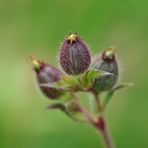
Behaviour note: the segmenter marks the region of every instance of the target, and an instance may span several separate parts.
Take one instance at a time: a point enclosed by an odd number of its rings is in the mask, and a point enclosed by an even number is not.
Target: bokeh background
[[[64,36],[71,32],[78,32],[85,40],[91,48],[92,55],[107,48],[113,44],[117,47],[117,52],[121,67],[121,82],[134,82],[134,86],[116,93],[106,113],[109,128],[118,148],[144,148],[148,147],[148,86],[148,67],[147,63],[148,55],[148,2],[145,0],[112,0],[108,1],[100,0],[37,0],[0,0],[0,148],[67,148],[69,147],[74,148],[78,147],[85,148],[96,148],[103,147],[101,138],[91,126],[84,124],[74,122],[58,111],[47,112],[43,110],[51,101],[42,96],[36,85],[33,72],[29,64],[25,58],[29,55],[33,55],[45,60],[54,65],[58,65],[57,57],[59,46]]]

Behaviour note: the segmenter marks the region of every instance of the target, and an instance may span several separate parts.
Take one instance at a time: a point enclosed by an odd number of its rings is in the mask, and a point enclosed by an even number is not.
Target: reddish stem
[[[105,120],[103,116],[102,115],[98,117],[100,118],[97,119],[95,118],[91,112],[90,112],[85,108],[81,106],[80,107],[80,112],[82,112],[90,123],[98,130],[100,131],[102,135],[107,148],[114,148],[114,146],[110,137],[107,129]]]
[[[96,129],[98,129],[101,133],[104,139],[105,145],[106,143],[107,148],[114,148],[114,145],[113,144],[110,136],[107,129],[105,120],[103,116],[100,116],[98,122],[97,121],[94,125]]]
[[[79,105],[80,109],[79,107],[80,111],[81,112],[82,112],[90,123],[93,125],[97,122],[97,120],[93,115],[92,113],[82,106]]]

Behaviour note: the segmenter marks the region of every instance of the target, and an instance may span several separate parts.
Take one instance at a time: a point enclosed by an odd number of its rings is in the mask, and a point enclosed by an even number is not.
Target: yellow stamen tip
[[[78,35],[76,34],[74,34],[70,33],[70,35],[65,37],[66,40],[70,41],[71,44],[77,40]]]
[[[28,59],[29,63],[31,63],[35,69],[39,69],[41,66],[41,61],[31,56],[30,55]]]
[[[105,53],[106,56],[110,58],[112,58],[115,53],[116,49],[116,47],[115,46],[111,46],[110,49],[109,47]]]

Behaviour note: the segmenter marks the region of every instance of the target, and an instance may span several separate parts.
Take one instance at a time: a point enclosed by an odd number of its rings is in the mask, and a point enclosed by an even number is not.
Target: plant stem
[[[81,112],[84,114],[86,118],[89,122],[90,123],[93,125],[97,122],[97,120],[93,115],[92,113],[82,106],[79,105],[80,109],[80,113]]]
[[[100,131],[101,133],[107,148],[114,148],[114,146],[112,142],[112,140],[109,134],[108,130],[106,126],[106,122],[102,114],[99,118],[98,122],[94,125],[96,129]]]
[[[106,122],[104,118],[102,105],[100,101],[99,95],[95,94],[94,95],[95,99],[97,103],[98,109],[100,113],[100,115],[97,119],[93,114],[93,113],[88,110],[77,102],[79,106],[79,111],[83,113],[90,124],[94,126],[96,129],[97,130],[101,132],[103,138],[106,145],[106,148],[115,148],[112,142],[112,140],[109,134],[108,130],[106,126]],[[77,99],[77,101],[78,101],[77,97],[72,93],[71,95]]]
[[[98,94],[94,93],[93,94],[97,104],[98,110],[100,112],[102,112],[102,105]]]
[[[114,148],[112,141],[109,135],[109,133],[106,126],[106,122],[103,116],[104,115],[99,116],[99,118],[97,119],[93,116],[94,115],[82,106],[80,106],[80,110],[85,116],[88,120],[95,128],[101,132],[103,138],[106,145],[106,148]]]
[[[101,114],[98,119],[98,123],[97,121],[94,126],[95,126],[95,128],[99,130],[101,133],[105,143],[106,143],[107,148],[114,148],[112,141],[109,134],[108,130],[106,126],[106,122],[104,118],[103,111],[104,113],[103,104],[101,104],[101,100],[100,99],[99,94],[94,93],[94,95],[98,108],[98,110],[100,113]]]

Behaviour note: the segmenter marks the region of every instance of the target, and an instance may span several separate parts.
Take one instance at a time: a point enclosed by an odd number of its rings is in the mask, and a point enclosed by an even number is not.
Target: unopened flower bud
[[[108,49],[99,55],[92,64],[92,68],[97,70],[101,70],[109,73],[111,74],[107,75],[97,78],[94,79],[94,82],[93,87],[96,92],[105,91],[107,91],[113,88],[117,82],[119,73],[118,70],[118,66],[115,55],[115,48],[110,48]]]
[[[65,37],[65,39],[60,48],[60,62],[61,66],[66,73],[70,75],[76,75],[84,73],[88,68],[90,64],[91,60],[90,53],[88,48],[81,38],[76,34],[70,34],[70,35]]]
[[[57,81],[61,79],[62,74],[58,69],[46,63],[42,62],[42,61],[31,57],[30,59],[33,66],[34,71],[36,72],[36,76],[40,89],[44,95],[51,99],[56,99],[60,97],[62,93],[62,92],[55,88],[43,86],[40,85],[43,84],[49,84]]]
[[[80,107],[77,101],[73,100],[69,102],[68,101],[67,107],[70,112],[80,112]]]

